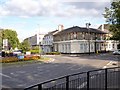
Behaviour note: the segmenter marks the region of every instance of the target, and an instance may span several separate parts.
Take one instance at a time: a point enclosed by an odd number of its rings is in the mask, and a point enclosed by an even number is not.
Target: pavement
[[[113,66],[116,67],[118,66],[119,56],[115,56],[110,54],[99,54],[101,55],[96,55],[84,56],[86,55],[80,56],[70,56],[52,55],[45,56],[51,58],[49,62],[43,63],[36,63],[28,65],[22,66],[7,67],[7,68],[2,67],[2,73],[0,73],[0,75],[2,78],[2,86],[0,87],[7,88],[23,88],[39,83],[44,82],[44,81],[60,77],[66,75],[80,72],[87,71],[95,69],[106,68]],[[117,64],[114,64],[115,63]]]

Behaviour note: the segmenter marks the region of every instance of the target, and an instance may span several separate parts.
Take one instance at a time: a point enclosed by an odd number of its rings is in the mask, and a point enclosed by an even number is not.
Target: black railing
[[[120,78],[120,67],[113,67],[115,68],[110,68],[102,69],[94,70],[86,72],[79,73],[75,74],[69,75],[55,79],[51,80],[35,85],[34,85],[30,87],[24,89],[27,90],[35,90],[33,89],[42,90],[70,90],[72,89],[79,90],[83,89],[88,90],[94,89],[94,90],[98,89],[101,90],[108,90],[110,88],[117,90],[120,89],[120,80],[119,82]]]

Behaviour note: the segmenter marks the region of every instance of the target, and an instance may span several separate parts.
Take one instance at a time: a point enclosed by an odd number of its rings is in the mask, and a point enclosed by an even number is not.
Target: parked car
[[[116,50],[112,53],[115,55],[120,55],[120,49]]]
[[[21,51],[17,50],[13,52],[13,55],[20,55],[21,53]]]

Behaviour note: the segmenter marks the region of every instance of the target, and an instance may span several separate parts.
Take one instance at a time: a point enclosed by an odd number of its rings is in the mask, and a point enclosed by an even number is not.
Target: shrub
[[[24,58],[24,60],[35,60],[40,59],[40,56],[36,55],[26,55]]]
[[[31,60],[32,58],[32,56],[30,55],[25,55],[24,58],[24,60]]]
[[[38,54],[39,52],[39,50],[31,50],[29,51],[33,54]]]
[[[18,61],[18,58],[16,57],[5,57],[2,59],[2,63],[14,62]]]
[[[40,59],[40,56],[36,55],[33,55],[32,58],[34,60]]]

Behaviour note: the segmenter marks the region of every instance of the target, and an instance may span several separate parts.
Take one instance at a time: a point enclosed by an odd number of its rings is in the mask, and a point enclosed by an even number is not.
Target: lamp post
[[[89,51],[89,56],[90,54],[90,32],[89,27],[91,24],[90,23],[86,23],[86,27],[88,30],[88,39]]]
[[[41,55],[41,45],[40,38],[41,40],[40,35],[40,29],[39,24],[37,24],[39,28],[37,34],[37,38],[39,50],[40,57]]]

